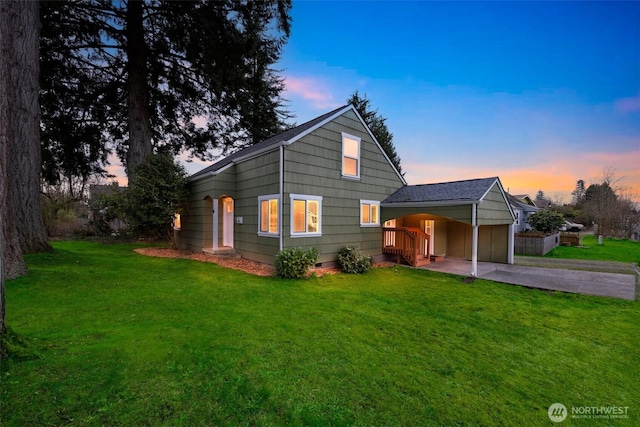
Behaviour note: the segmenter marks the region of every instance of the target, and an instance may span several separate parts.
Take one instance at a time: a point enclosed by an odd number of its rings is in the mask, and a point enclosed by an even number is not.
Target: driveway
[[[516,257],[517,264],[513,265],[483,262],[478,262],[478,277],[484,279],[505,283],[540,289],[603,296],[631,300],[636,299],[636,276],[631,265],[627,264],[626,274],[618,272],[614,273],[607,271],[624,271],[619,269],[618,263],[608,266],[601,262],[594,263],[594,268],[600,271],[587,271],[588,263],[577,262],[576,266],[579,270],[565,268],[571,264],[571,260],[564,260],[563,268],[559,268],[558,263],[551,262],[548,266],[544,266],[544,259],[534,258],[539,266],[521,265],[529,262],[527,256],[521,261]],[[440,262],[433,262],[421,268],[430,270],[468,276],[471,271],[471,261],[453,258],[447,258]]]

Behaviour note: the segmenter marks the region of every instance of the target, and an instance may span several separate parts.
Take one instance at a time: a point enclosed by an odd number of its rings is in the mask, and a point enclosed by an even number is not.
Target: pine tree
[[[277,61],[290,30],[290,0],[272,0],[260,2],[237,0],[174,2],[165,0],[145,1],[88,0],[83,2],[51,2],[46,4],[51,12],[45,26],[70,28],[62,47],[75,74],[86,77],[86,85],[68,85],[68,91],[90,90],[96,100],[92,112],[97,114],[100,131],[113,143],[117,153],[131,171],[152,152],[167,146],[175,155],[183,150],[203,159],[212,159],[214,150],[226,152],[236,149],[238,139],[250,139],[257,129],[268,127],[262,124],[263,116],[273,116],[284,86],[270,66]],[[267,81],[267,90],[254,90],[256,80]],[[251,72],[251,63],[260,65]],[[261,123],[250,129],[252,123]]]
[[[38,2],[0,1],[0,88],[0,335],[5,334],[5,278],[13,278],[27,273],[22,253],[50,249],[41,216],[39,200],[39,182],[40,162],[38,114],[38,37],[39,29]],[[0,359],[6,355],[0,343]]]
[[[393,135],[386,125],[386,119],[378,114],[378,110],[373,110],[370,101],[365,94],[362,98],[357,89],[347,100],[347,103],[353,105],[369,128],[389,159],[395,167],[399,173],[403,175],[400,163],[400,158],[397,153],[393,141]]]
[[[579,179],[576,184],[576,188],[574,190],[571,194],[573,197],[572,203],[573,201],[574,206],[578,206],[581,205],[584,200],[585,195],[586,191],[585,184],[584,180]]]
[[[108,116],[108,106],[113,103],[104,96],[107,92],[105,81],[98,74],[90,72],[84,64],[68,53],[77,47],[100,43],[100,34],[96,27],[65,25],[59,15],[67,12],[69,4],[60,2],[41,2],[40,19],[44,24],[40,36],[40,83],[42,178],[45,187],[55,186],[66,190],[72,200],[79,197],[91,176],[96,175],[106,176],[105,166],[109,152],[107,145],[107,134],[102,131]]]

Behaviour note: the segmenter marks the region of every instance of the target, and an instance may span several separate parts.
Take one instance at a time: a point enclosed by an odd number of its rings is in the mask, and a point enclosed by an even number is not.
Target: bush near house
[[[346,246],[338,252],[338,262],[341,268],[344,273],[351,273],[358,274],[367,272],[371,267],[373,262],[371,257],[367,255],[361,254],[357,248],[352,246]]]
[[[310,267],[316,263],[318,258],[318,252],[316,248],[305,250],[295,247],[297,248],[289,248],[281,250],[276,256],[275,263],[275,273],[277,277],[296,279],[305,277]]]

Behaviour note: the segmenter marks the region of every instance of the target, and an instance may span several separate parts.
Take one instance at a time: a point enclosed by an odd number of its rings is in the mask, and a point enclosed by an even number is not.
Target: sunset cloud
[[[624,113],[640,112],[640,93],[633,97],[631,97],[618,99],[614,102],[614,106],[617,111]]]
[[[543,162],[533,162],[529,165],[500,165],[498,160],[494,163],[475,166],[461,165],[448,165],[425,162],[403,162],[402,166],[409,184],[416,184],[498,176],[506,190],[514,194],[528,194],[533,197],[540,189],[551,199],[558,198],[565,202],[569,202],[577,181],[581,178],[588,185],[602,181],[604,170],[612,169],[617,178],[621,178],[620,185],[627,188],[634,200],[640,202],[640,170],[637,166],[640,161],[640,149],[626,152],[593,152],[577,153],[571,156],[560,156],[550,157]]]
[[[331,109],[339,107],[341,104],[336,102],[326,82],[317,78],[309,77],[286,76],[285,81],[286,91],[289,96],[296,96],[301,98],[306,101],[311,102],[314,107],[320,109]]]

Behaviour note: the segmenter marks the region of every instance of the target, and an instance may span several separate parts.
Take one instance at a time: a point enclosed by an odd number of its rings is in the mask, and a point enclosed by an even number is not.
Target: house
[[[318,263],[335,263],[338,251],[347,245],[355,245],[364,253],[374,256],[388,254],[416,266],[418,261],[429,262],[433,254],[503,262],[513,262],[512,227],[515,219],[498,178],[416,186],[410,186],[392,164],[354,107],[347,105],[233,154],[190,176],[190,208],[181,218],[181,227],[176,232],[176,242],[180,248],[215,253],[234,251],[251,260],[272,264],[278,251],[290,247],[316,248],[319,253]]]
[[[537,196],[533,201],[534,205],[537,207],[541,209],[547,209],[551,208],[552,204],[553,204],[552,201],[546,198]]]
[[[532,198],[527,194],[522,194],[518,195],[513,195],[513,197],[521,202],[530,206],[536,206]]]
[[[507,197],[515,216],[516,220],[514,226],[514,232],[519,233],[527,231],[531,229],[531,227],[528,222],[529,216],[534,213],[540,210],[540,208],[536,207],[528,196],[514,196],[506,192]],[[529,203],[524,202],[528,199]]]

